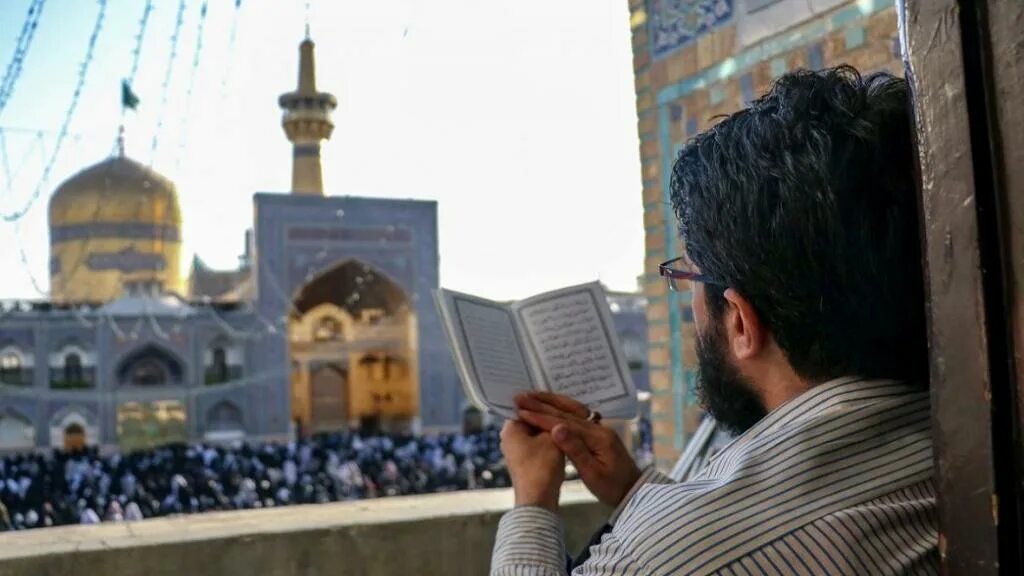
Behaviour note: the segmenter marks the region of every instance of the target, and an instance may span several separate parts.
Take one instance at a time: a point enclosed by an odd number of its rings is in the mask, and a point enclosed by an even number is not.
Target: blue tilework
[[[732,21],[734,12],[732,0],[649,0],[648,5],[648,29],[650,40],[650,53],[655,60],[660,59],[691,43],[700,37]]]

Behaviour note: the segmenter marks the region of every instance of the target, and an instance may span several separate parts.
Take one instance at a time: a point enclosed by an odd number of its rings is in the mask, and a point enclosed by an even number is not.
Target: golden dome
[[[181,216],[175,186],[170,180],[142,164],[124,156],[115,156],[82,170],[61,184],[52,196],[50,203],[50,225],[78,222],[92,222],[98,220],[122,220],[129,216],[132,221],[181,224]]]
[[[171,181],[142,164],[123,156],[114,156],[76,174],[60,185],[52,196],[49,207],[51,258],[51,291],[54,301],[106,302],[118,297],[127,281],[150,280],[162,283],[168,290],[180,291],[182,287],[180,270],[181,214],[175,186]]]

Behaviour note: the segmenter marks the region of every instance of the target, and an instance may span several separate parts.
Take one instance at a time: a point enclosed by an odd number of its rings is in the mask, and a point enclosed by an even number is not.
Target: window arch
[[[171,352],[157,345],[149,344],[138,349],[127,356],[120,362],[116,373],[118,381],[122,384],[141,386],[156,386],[168,384],[179,384],[183,382],[183,368],[181,362]]]
[[[314,332],[314,340],[319,341],[328,341],[340,339],[342,333],[341,326],[337,319],[329,316],[324,316],[319,320]]]
[[[215,346],[211,352],[210,378],[213,383],[220,383],[228,381],[229,377],[229,373],[227,361],[227,355],[224,346]]]
[[[22,377],[23,361],[19,352],[13,348],[7,348],[0,352],[0,381],[7,383],[20,384]]]
[[[64,356],[63,376],[65,383],[70,384],[81,383],[84,379],[84,374],[81,356],[75,352],[70,352]]]
[[[167,372],[163,364],[156,359],[152,358],[144,358],[137,361],[129,372],[129,380],[132,384],[144,386],[164,385],[167,381]]]
[[[207,413],[206,422],[206,429],[208,432],[213,431],[226,431],[241,430],[244,428],[243,423],[242,411],[234,404],[225,400],[221,400],[211,407]]]

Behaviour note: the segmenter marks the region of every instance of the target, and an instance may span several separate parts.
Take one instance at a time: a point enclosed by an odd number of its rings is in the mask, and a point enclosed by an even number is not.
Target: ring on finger
[[[602,419],[602,416],[600,412],[593,410],[588,410],[588,414],[586,418],[586,421],[594,423],[600,423]]]

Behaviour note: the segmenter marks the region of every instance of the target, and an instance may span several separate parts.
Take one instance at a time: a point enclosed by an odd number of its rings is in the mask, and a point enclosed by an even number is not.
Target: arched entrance
[[[245,434],[242,415],[242,411],[234,404],[228,401],[219,401],[206,414],[204,438],[211,441],[230,441],[244,438]]]
[[[49,429],[50,447],[54,449],[73,450],[88,446],[95,445],[98,441],[98,431],[95,425],[94,411],[80,405],[65,406],[53,414],[49,422]]]
[[[72,452],[80,451],[86,447],[86,433],[84,427],[77,423],[71,423],[63,430],[63,447],[65,451]]]
[[[297,428],[307,433],[345,428],[371,420],[388,429],[407,428],[418,414],[416,316],[403,289],[378,269],[358,260],[347,260],[331,266],[299,289],[295,294],[289,326],[289,345],[292,364],[292,409]]]
[[[125,358],[121,363],[117,371],[118,381],[123,385],[141,386],[145,387],[160,386],[171,384],[181,384],[183,371],[180,361],[171,353],[160,347],[150,344],[137,350]]]

